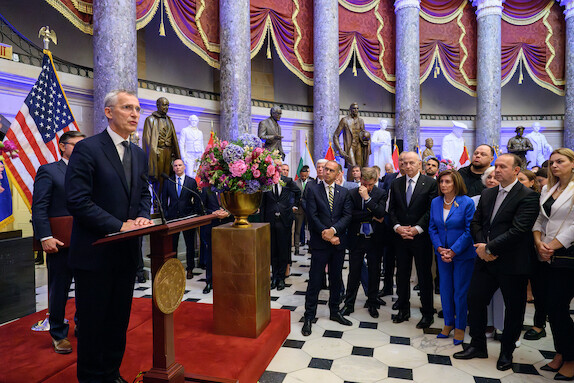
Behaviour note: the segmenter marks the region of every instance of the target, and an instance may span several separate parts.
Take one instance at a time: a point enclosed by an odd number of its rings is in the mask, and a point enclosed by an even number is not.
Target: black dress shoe
[[[373,306],[369,306],[368,309],[368,311],[371,317],[374,318],[378,318],[379,316],[379,314],[377,308]]]
[[[488,354],[486,350],[482,350],[478,348],[473,346],[469,346],[467,349],[453,354],[453,357],[456,359],[469,360],[467,359],[481,358],[483,359],[488,358]]]
[[[137,279],[138,283],[145,283],[146,281],[146,279],[143,273],[137,275]]]
[[[419,291],[420,289],[420,285],[418,284],[414,286],[413,290],[415,291]]]
[[[212,288],[212,284],[211,283],[207,283],[204,289],[203,290],[203,294],[209,294],[207,293],[211,292]]]
[[[311,329],[312,327],[312,320],[308,319],[305,319],[304,322],[301,332],[303,336],[307,336],[311,335],[312,331]]]
[[[193,271],[190,269],[189,268],[186,272],[186,278],[187,280],[191,280],[193,277]]]
[[[341,313],[337,312],[337,313],[330,315],[330,320],[337,322],[342,325],[349,326],[353,325],[352,324],[352,322],[341,315]]]
[[[285,289],[285,281],[283,280],[279,280],[277,283],[277,290],[280,291]]]
[[[505,371],[511,368],[512,368],[512,354],[508,355],[507,353],[501,353],[497,361],[496,368],[501,371]]]
[[[386,302],[380,298],[377,298],[376,301],[380,306],[386,306]]]
[[[574,376],[570,377],[560,374],[562,373],[558,373],[554,376],[554,380],[561,381],[574,381]]]
[[[542,370],[545,371],[554,372],[558,372],[558,370],[562,367],[563,363],[557,368],[553,368],[551,367],[547,364],[539,368]]]
[[[440,318],[444,318],[444,315],[443,310],[439,310],[437,316]]]
[[[344,306],[340,311],[340,314],[343,316],[347,316],[354,312],[354,309],[352,307],[348,306]]]
[[[532,328],[525,332],[525,333],[523,337],[526,340],[538,340],[542,338],[542,337],[546,337],[546,332],[544,328],[539,332],[538,332]]]
[[[272,280],[271,282],[270,289],[272,290],[276,288],[277,284],[275,280]]]
[[[427,328],[429,328],[434,322],[434,317],[431,315],[424,315],[421,320],[417,323],[416,328],[422,329]]]
[[[398,301],[397,301],[393,303],[392,308],[394,310],[398,310],[399,308]]]
[[[401,323],[405,321],[408,321],[410,317],[410,312],[406,311],[399,311],[399,313],[392,316],[393,323]]]

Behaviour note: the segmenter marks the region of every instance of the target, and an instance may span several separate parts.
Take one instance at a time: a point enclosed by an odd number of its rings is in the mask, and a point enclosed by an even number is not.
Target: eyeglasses
[[[140,106],[128,105],[119,105],[121,106],[113,105],[115,106],[110,106],[110,108],[113,108],[117,106],[117,107],[123,111],[129,112],[134,111],[139,114],[140,112],[141,114],[141,108]]]

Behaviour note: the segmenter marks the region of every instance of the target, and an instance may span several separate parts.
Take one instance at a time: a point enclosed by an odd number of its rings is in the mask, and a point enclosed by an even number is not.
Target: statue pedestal
[[[253,223],[251,227],[245,228],[233,228],[230,223],[212,229],[213,285],[214,333],[222,335],[257,338],[269,323],[271,315],[270,302],[270,227],[268,223]]]

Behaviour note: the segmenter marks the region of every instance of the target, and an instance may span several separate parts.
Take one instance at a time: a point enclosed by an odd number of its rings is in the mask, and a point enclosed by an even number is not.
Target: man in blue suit
[[[119,372],[124,352],[139,253],[139,239],[135,238],[104,245],[92,246],[95,242],[108,234],[141,228],[152,224],[150,218],[150,194],[145,180],[148,170],[145,153],[137,146],[129,142],[129,135],[137,129],[141,108],[135,93],[124,90],[116,90],[105,95],[105,112],[109,125],[103,132],[77,143],[69,162],[65,184],[68,210],[74,218],[70,248],[70,266],[74,269],[77,309],[82,321],[78,342],[77,375],[79,382],[125,382]]]
[[[348,190],[336,184],[335,180],[341,171],[338,163],[334,161],[328,161],[325,165],[323,172],[323,182],[315,185],[308,185],[304,197],[304,204],[310,232],[310,247],[312,251],[309,279],[305,302],[304,324],[302,328],[302,334],[308,337],[311,333],[311,325],[316,314],[319,292],[321,288],[323,275],[326,265],[329,267],[329,285],[330,295],[329,299],[330,319],[343,325],[350,326],[352,323],[341,315],[339,311],[340,295],[342,287],[342,271],[345,249],[346,231],[351,220],[352,204]]]
[[[175,174],[167,181],[163,183],[163,189],[161,194],[162,206],[168,220],[186,217],[201,212],[199,197],[196,180],[185,175],[185,164],[180,158],[173,161],[173,169]],[[195,262],[195,229],[191,229],[182,232],[186,247],[186,279],[192,279],[192,273]],[[173,246],[177,258],[177,253],[179,238],[179,233],[173,234]],[[193,190],[196,194],[192,193]]]
[[[59,149],[62,157],[59,161],[44,165],[39,167],[34,181],[34,189],[32,205],[32,221],[35,238],[41,242],[42,248],[47,254],[49,313],[50,332],[55,353],[66,354],[72,352],[71,344],[67,338],[69,326],[65,321],[65,308],[73,275],[72,271],[68,266],[68,248],[64,246],[63,238],[54,237],[49,219],[53,217],[62,217],[70,215],[66,207],[66,200],[61,197],[65,195],[65,176],[67,165],[76,143],[85,138],[84,134],[78,131],[68,131],[61,135],[59,142]]]

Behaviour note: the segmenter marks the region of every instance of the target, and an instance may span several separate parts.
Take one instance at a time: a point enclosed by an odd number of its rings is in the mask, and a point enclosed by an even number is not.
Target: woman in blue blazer
[[[448,169],[440,173],[437,179],[439,186],[439,195],[431,202],[429,232],[437,258],[437,265],[440,276],[440,292],[445,326],[436,338],[448,338],[451,331],[455,328],[454,344],[459,345],[463,342],[467,320],[467,294],[473,270],[476,255],[470,231],[470,226],[475,210],[474,203],[470,197],[466,196],[466,189],[463,179],[457,171]]]

